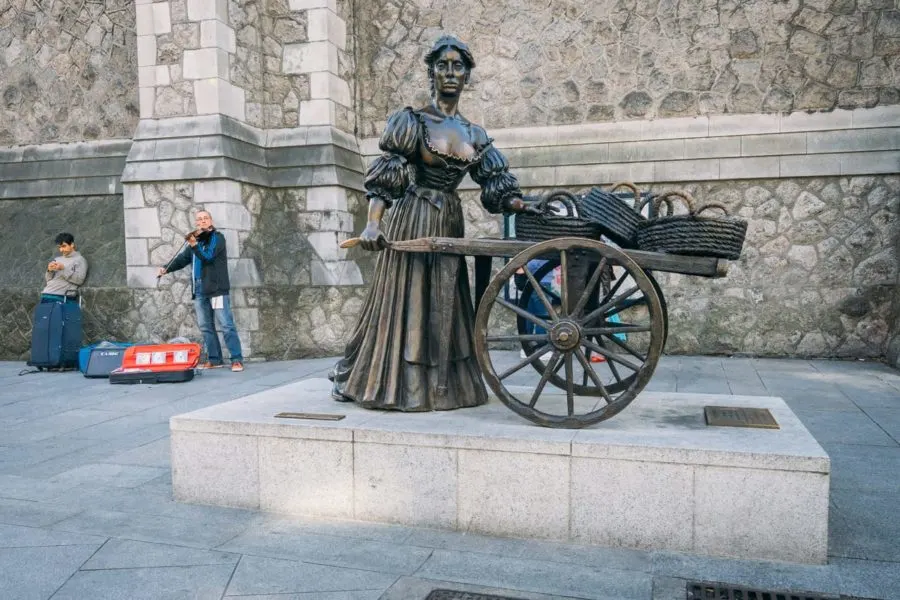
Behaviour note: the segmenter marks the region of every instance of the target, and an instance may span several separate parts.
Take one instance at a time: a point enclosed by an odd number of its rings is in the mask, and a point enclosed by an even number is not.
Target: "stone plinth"
[[[608,546],[682,551],[709,555],[815,563],[826,562],[830,459],[781,398],[646,392],[620,415],[587,431],[543,429],[522,419],[495,400],[483,407],[444,413],[411,414],[374,412],[329,400],[329,381],[320,379],[299,382],[171,418],[173,484],[176,500],[315,516],[398,523],[515,537],[566,540]],[[703,405],[768,408],[782,427],[778,430],[706,427]],[[344,414],[343,421],[322,421],[273,418],[279,412]]]

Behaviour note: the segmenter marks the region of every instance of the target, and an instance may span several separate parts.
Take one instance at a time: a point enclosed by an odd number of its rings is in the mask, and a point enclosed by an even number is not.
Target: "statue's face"
[[[461,94],[465,85],[468,72],[466,65],[460,53],[456,49],[449,48],[442,51],[438,56],[433,66],[435,91],[441,96],[457,96]]]

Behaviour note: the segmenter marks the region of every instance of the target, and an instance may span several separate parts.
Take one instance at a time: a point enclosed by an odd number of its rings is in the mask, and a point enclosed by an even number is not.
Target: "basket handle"
[[[691,195],[685,191],[677,190],[666,192],[652,199],[658,211],[661,205],[664,201],[669,209],[667,216],[672,216],[674,203],[670,198],[679,198],[687,208],[690,214],[694,214],[695,208],[695,202]]]
[[[635,184],[629,181],[621,181],[619,182],[613,183],[609,193],[614,193],[616,189],[623,188],[627,188],[631,190],[634,196],[635,202],[637,202],[640,200],[641,194],[639,190]]]
[[[724,204],[718,203],[712,202],[714,203],[708,203],[692,212],[693,216],[698,216],[704,211],[708,209],[721,209],[727,217],[729,214],[728,210]]]
[[[551,192],[539,200],[539,206],[543,214],[549,214],[552,212],[549,206],[550,202],[558,201],[566,207],[568,217],[574,217],[578,205],[577,198],[571,193],[565,190],[557,190]]]

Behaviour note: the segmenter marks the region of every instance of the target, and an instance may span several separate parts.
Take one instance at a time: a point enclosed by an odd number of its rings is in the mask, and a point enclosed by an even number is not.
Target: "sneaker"
[[[231,364],[231,371],[234,372],[240,372],[244,370],[244,368],[241,362],[240,361],[236,361]]]
[[[590,362],[595,363],[601,363],[606,361],[606,359],[603,355],[597,354],[592,354],[590,358]]]
[[[202,363],[197,366],[198,369],[209,369],[220,368],[224,365],[220,364],[215,364],[208,361]]]

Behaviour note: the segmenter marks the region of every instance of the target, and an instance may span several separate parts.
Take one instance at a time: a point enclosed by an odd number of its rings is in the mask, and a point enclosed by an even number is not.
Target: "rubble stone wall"
[[[137,56],[135,30],[135,3],[130,0],[110,0],[88,3],[72,0],[5,0],[0,7],[0,146],[63,141],[75,141],[131,137],[138,120]]]
[[[388,113],[405,105],[418,105],[429,91],[422,55],[442,32],[453,32],[469,44],[478,63],[464,105],[467,117],[495,128],[730,113],[759,113],[865,107],[900,103],[900,12],[896,0],[596,0],[582,3],[559,0],[510,0],[460,3],[448,0],[380,0],[358,4],[359,52],[358,80],[362,135],[375,135]]]
[[[4,265],[0,272],[0,288],[18,288],[28,290],[34,299],[44,286],[44,275],[47,264],[58,252],[53,238],[62,231],[74,234],[77,248],[89,263],[88,285],[96,287],[125,286],[125,246],[121,195],[76,198],[31,198],[15,200],[0,200],[0,256]]]

